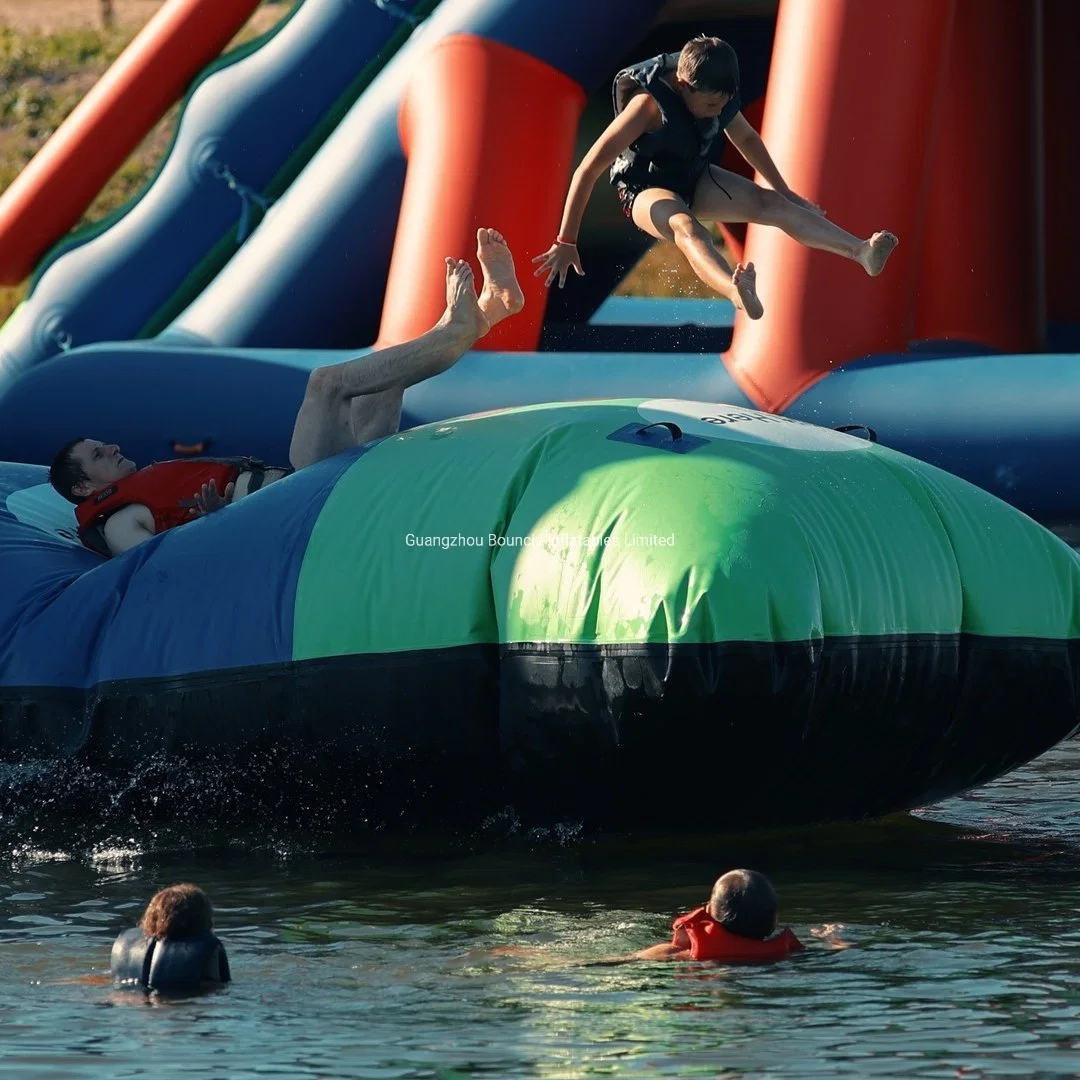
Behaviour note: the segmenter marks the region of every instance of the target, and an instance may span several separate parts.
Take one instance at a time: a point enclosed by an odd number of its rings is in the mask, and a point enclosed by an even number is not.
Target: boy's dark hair
[[[80,435],[63,446],[54,458],[49,471],[49,480],[54,489],[68,501],[78,505],[82,500],[73,494],[74,485],[90,480],[74,456],[74,449],[88,437]]]
[[[150,901],[138,925],[146,936],[167,939],[180,939],[192,937],[211,931],[213,926],[213,911],[206,894],[196,885],[189,883],[174,884],[159,891]]]
[[[734,97],[739,88],[739,68],[736,53],[728,43],[719,38],[700,35],[687,42],[680,52],[676,75],[696,91],[710,93],[725,93]]]
[[[728,931],[747,938],[763,940],[773,933],[776,927],[778,900],[776,892],[768,878],[755,870],[737,869],[724,874],[716,881],[708,906],[709,914]]]

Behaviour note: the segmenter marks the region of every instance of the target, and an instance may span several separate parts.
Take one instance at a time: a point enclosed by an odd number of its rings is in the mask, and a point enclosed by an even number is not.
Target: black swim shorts
[[[682,199],[688,207],[692,206],[693,198],[697,183],[696,178],[694,182],[688,189],[683,185],[683,190],[676,186],[671,184],[631,182],[620,180],[615,182],[614,186],[624,214],[627,218],[632,220],[632,210],[635,199],[643,191],[649,188],[664,187],[672,191]]]

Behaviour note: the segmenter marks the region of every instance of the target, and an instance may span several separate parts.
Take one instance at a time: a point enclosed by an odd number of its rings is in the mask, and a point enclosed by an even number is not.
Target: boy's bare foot
[[[870,239],[864,242],[858,256],[857,260],[870,276],[876,276],[880,274],[892,252],[898,244],[898,238],[892,233],[885,231],[880,231],[873,234]]]
[[[455,327],[473,340],[483,336],[489,329],[489,324],[478,306],[473,272],[467,261],[446,257],[446,308],[437,325]]]
[[[504,319],[520,311],[524,305],[524,296],[517,280],[513,257],[501,233],[494,229],[479,228],[477,232],[477,257],[483,272],[484,281],[478,304],[489,325],[493,326]]]
[[[732,277],[732,283],[737,291],[739,304],[749,317],[755,320],[761,318],[763,314],[763,307],[756,293],[756,273],[753,262],[746,264],[738,263]]]

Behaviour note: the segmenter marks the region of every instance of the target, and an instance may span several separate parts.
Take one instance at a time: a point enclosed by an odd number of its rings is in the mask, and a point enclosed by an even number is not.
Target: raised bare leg
[[[881,273],[889,257],[899,242],[895,235],[887,231],[880,231],[875,233],[864,243],[862,251],[857,259],[870,276],[876,276]]]
[[[483,286],[478,299],[478,305],[490,327],[521,310],[524,305],[524,296],[517,279],[513,257],[501,233],[494,229],[480,228],[477,232],[477,257],[483,273]]]
[[[702,282],[743,310],[753,319],[761,318],[763,307],[756,293],[756,273],[753,264],[739,264],[733,272],[716,247],[709,231],[690,211],[683,200],[673,192],[652,187],[637,194],[633,204],[633,221],[649,235],[674,242]]]
[[[352,446],[357,446],[399,431],[403,402],[404,389],[399,387],[373,394],[355,397],[348,403],[348,420]]]
[[[394,432],[400,413],[400,397],[405,388],[450,368],[489,328],[478,306],[472,270],[466,261],[446,258],[447,307],[435,326],[417,339],[382,349],[343,363],[313,370],[294,427],[290,451],[290,462],[297,470],[358,444]]]
[[[362,357],[323,369],[338,383],[342,396],[349,398],[398,386],[407,387],[440,373],[454,364],[490,328],[478,306],[473,272],[467,261],[446,258],[446,308],[433,328],[414,340],[386,347]]]
[[[764,312],[763,306],[756,292],[756,270],[753,262],[743,263],[739,262],[736,266],[732,276],[732,283],[736,288],[740,303],[735,304],[743,308],[750,319],[760,319]]]
[[[864,240],[846,231],[825,217],[793,202],[777,192],[760,186],[734,173],[711,166],[698,182],[693,201],[694,212],[702,221],[751,222],[779,227],[799,243],[845,257],[860,264],[871,277],[880,274],[899,240],[892,233],[881,231]]]

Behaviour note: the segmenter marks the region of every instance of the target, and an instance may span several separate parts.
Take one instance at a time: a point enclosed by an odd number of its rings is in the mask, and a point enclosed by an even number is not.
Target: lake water
[[[95,821],[50,823],[45,787],[28,788],[8,771],[0,821],[0,1071],[20,1078],[223,1077],[308,1077],[865,1076],[962,1078],[1075,1075],[1080,1069],[1080,744],[1069,743],[983,790],[888,822],[727,838],[585,838],[573,828],[522,835],[509,815],[472,837],[334,835],[257,823],[231,842],[184,840],[183,821],[168,832],[127,838],[105,814],[109,835],[95,835]],[[236,982],[205,997],[159,1001],[78,980],[106,973],[112,938],[135,922],[156,887],[192,879],[209,891]],[[668,938],[671,916],[703,901],[716,874],[738,864],[765,870],[781,892],[781,916],[810,946],[793,960],[761,969],[679,964],[582,965]],[[825,922],[842,922],[847,950],[830,951],[808,931]]]

